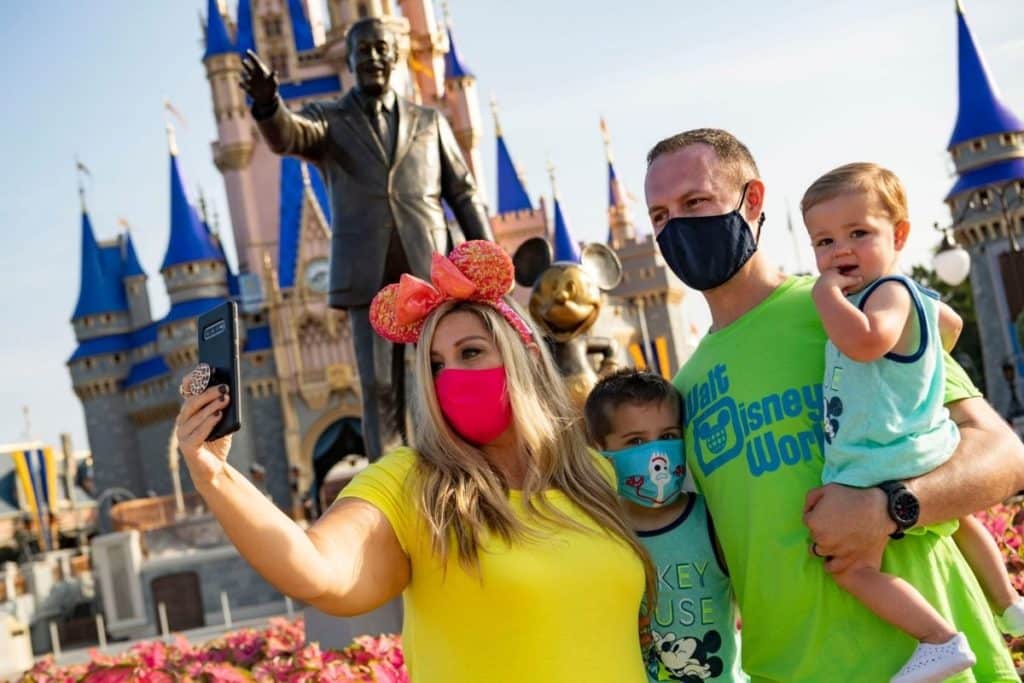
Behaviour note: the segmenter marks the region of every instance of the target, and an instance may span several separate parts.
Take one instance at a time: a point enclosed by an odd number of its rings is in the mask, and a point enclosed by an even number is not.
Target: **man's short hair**
[[[698,144],[709,145],[715,152],[717,157],[726,171],[738,187],[752,179],[759,178],[759,171],[752,155],[747,147],[733,135],[725,130],[709,128],[701,128],[682,132],[662,140],[655,144],[647,154],[648,167],[660,156]]]
[[[903,184],[893,172],[877,164],[868,162],[857,162],[844,165],[834,169],[815,180],[806,191],[801,201],[801,210],[804,215],[814,206],[845,194],[866,193],[887,218],[895,224],[908,219],[908,210],[906,194]]]
[[[678,408],[681,422],[683,411],[683,402],[681,396],[672,384],[659,375],[649,372],[632,369],[622,369],[600,380],[591,391],[584,406],[584,414],[589,435],[592,441],[599,446],[603,445],[612,428],[610,413],[623,404],[641,405],[658,404],[669,402]]]
[[[352,44],[353,37],[358,33],[371,27],[376,27],[382,29],[390,34],[392,38],[393,48],[397,49],[397,37],[389,26],[378,17],[369,17],[358,20],[351,25],[345,35],[345,41],[347,53],[351,55],[354,48]]]

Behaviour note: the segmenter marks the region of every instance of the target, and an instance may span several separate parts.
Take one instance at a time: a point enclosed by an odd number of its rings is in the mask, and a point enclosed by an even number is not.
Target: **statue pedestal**
[[[355,637],[363,635],[374,635],[400,633],[402,628],[402,601],[400,596],[373,611],[356,617],[346,618],[330,616],[308,605],[304,610],[306,642],[319,642],[321,648],[331,648],[340,649],[349,645]]]

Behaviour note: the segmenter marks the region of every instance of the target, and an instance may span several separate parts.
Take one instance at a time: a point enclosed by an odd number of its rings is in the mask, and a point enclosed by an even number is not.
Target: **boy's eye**
[[[637,446],[645,444],[647,441],[645,438],[637,436],[639,437],[634,437],[627,442],[628,445],[633,446]]]
[[[679,430],[673,429],[674,430],[669,430],[663,433],[659,436],[659,440],[673,440],[681,438],[681,434]]]
[[[851,237],[856,238],[860,238],[865,236],[868,234],[867,231],[863,230],[855,230],[851,232]]]
[[[702,197],[697,197],[686,200],[686,206],[689,208],[695,208],[699,206],[702,202],[707,201]]]
[[[831,245],[833,241],[831,238],[823,238],[814,242],[814,247],[822,247]]]

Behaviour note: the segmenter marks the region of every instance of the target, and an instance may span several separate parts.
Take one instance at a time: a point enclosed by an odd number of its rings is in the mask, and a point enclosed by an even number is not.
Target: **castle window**
[[[1003,146],[1012,146],[1014,143],[1014,136],[1011,134],[1002,134],[1001,141]]]
[[[972,147],[973,151],[978,152],[984,151],[986,148],[986,141],[983,139],[977,139],[972,142]]]
[[[368,10],[366,4],[362,2],[357,4],[357,11],[359,19],[363,19],[368,17]]]
[[[122,358],[121,354],[115,354],[114,353],[113,358],[114,363],[120,363],[122,359]]]
[[[281,18],[275,15],[267,17],[264,21],[264,31],[267,37],[273,38],[276,37],[280,37],[283,33],[283,27]]]
[[[951,155],[954,161],[958,160],[960,155],[960,151],[959,148],[954,148],[951,153]]]
[[[93,361],[91,358],[87,358],[84,362],[84,367],[87,369],[91,369],[93,366]]]
[[[286,54],[277,53],[269,56],[271,68],[278,73],[278,76],[282,79],[287,79],[289,76],[288,60]]]
[[[112,315],[108,314],[104,314],[103,319],[104,323],[108,323],[112,321]]]

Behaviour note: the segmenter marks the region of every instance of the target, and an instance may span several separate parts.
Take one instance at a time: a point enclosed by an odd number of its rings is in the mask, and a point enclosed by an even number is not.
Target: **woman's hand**
[[[176,429],[179,448],[184,456],[193,481],[198,484],[215,480],[224,469],[231,443],[231,435],[207,443],[207,438],[220,419],[223,411],[231,399],[226,385],[219,385],[206,388],[203,392],[197,395],[190,395],[195,374],[202,374],[201,366],[185,376],[181,386],[180,391],[185,400],[176,421]]]

